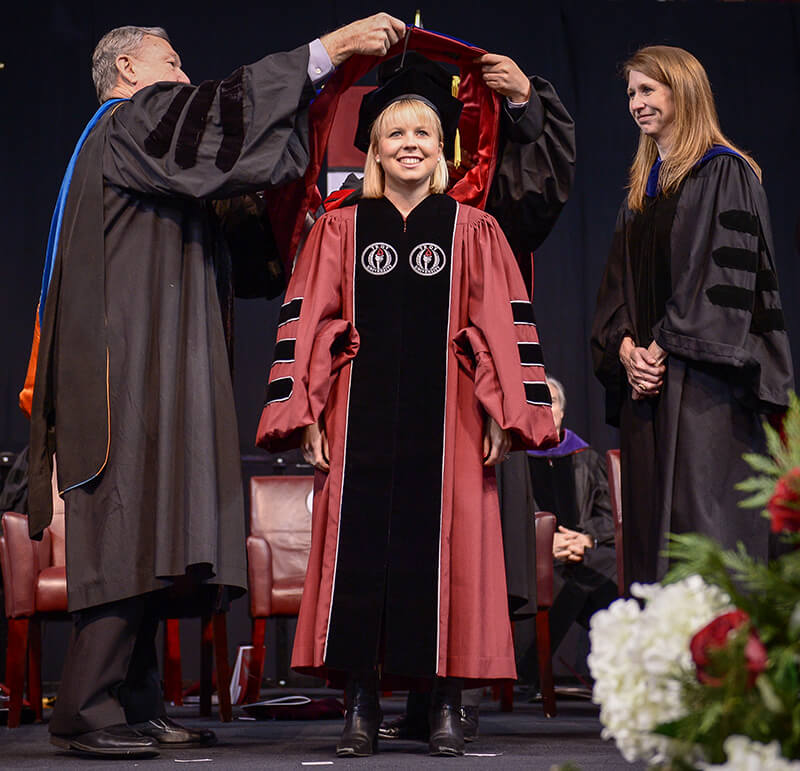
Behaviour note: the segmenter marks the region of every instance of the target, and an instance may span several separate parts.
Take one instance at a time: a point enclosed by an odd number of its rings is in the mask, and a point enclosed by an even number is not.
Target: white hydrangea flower
[[[717,587],[708,585],[697,575],[667,586],[633,584],[630,593],[646,602],[643,610],[635,600],[617,600],[606,610],[597,612],[591,619],[589,667],[595,680],[593,700],[601,706],[600,718],[603,725],[602,738],[614,738],[618,748],[628,762],[641,760],[658,764],[679,755],[692,755],[692,749],[668,738],[649,733],[658,724],[679,718],[686,713],[681,697],[680,675],[693,669],[689,646],[691,637],[715,617],[730,608],[729,597]]]
[[[747,736],[733,735],[726,739],[723,746],[728,758],[727,762],[723,764],[711,764],[701,763],[699,768],[717,771],[800,771],[800,762],[787,760],[781,756],[779,743],[774,741],[766,745],[750,740]]]

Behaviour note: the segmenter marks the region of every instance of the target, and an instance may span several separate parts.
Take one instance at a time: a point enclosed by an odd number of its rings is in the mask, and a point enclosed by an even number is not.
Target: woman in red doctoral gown
[[[556,439],[533,310],[512,252],[493,217],[442,195],[448,181],[445,154],[452,146],[460,108],[437,64],[420,70],[417,62],[365,97],[359,124],[371,128],[361,203],[325,214],[315,225],[299,258],[286,293],[257,443],[271,451],[301,445],[316,473],[311,551],[293,652],[293,668],[347,683],[347,717],[338,755],[368,755],[375,751],[380,717],[377,683],[433,681],[430,749],[435,755],[464,753],[459,716],[460,684],[516,677],[507,605],[500,522],[494,469],[511,447],[540,447]]]

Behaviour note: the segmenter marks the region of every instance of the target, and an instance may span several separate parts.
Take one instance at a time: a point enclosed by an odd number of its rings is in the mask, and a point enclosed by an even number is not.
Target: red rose
[[[714,619],[694,635],[690,643],[690,651],[695,664],[698,680],[705,685],[718,686],[722,684],[723,679],[710,671],[711,657],[714,652],[725,647],[732,632],[749,623],[750,619],[747,613],[738,609],[721,615]],[[745,664],[749,674],[747,684],[749,688],[754,684],[757,677],[767,666],[767,651],[755,631],[751,629],[744,650]]]
[[[771,528],[773,532],[779,532],[783,530],[794,531],[800,531],[800,468],[795,468],[779,479],[777,483],[772,497],[767,505],[771,518]]]

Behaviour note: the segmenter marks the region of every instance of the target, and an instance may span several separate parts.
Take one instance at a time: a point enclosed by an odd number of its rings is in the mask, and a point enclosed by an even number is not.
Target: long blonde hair
[[[441,144],[443,132],[440,118],[432,108],[417,99],[404,98],[390,104],[380,114],[373,124],[370,135],[370,146],[366,156],[362,197],[367,198],[379,198],[383,196],[385,188],[385,174],[382,167],[376,160],[379,140],[387,124],[393,119],[399,122],[414,121],[422,125],[429,125],[433,127]],[[442,153],[430,180],[430,193],[443,193],[447,188],[449,178],[446,160]]]
[[[722,133],[708,77],[701,63],[689,52],[679,47],[657,45],[640,48],[622,67],[622,73],[627,83],[631,71],[637,71],[671,88],[675,107],[672,145],[659,170],[659,186],[666,195],[673,193],[703,155],[715,144],[725,145],[742,155],[761,180],[761,169],[751,156],[737,147]],[[651,169],[658,157],[658,149],[654,138],[641,133],[637,151],[629,171],[628,207],[636,212],[644,208],[646,186]]]

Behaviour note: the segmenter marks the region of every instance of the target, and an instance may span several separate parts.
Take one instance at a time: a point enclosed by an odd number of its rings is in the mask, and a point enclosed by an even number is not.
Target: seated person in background
[[[553,545],[554,569],[554,601],[550,613],[551,646],[554,652],[575,620],[588,628],[588,620],[595,611],[607,607],[617,596],[614,527],[605,463],[601,456],[571,430],[561,429],[567,401],[563,387],[557,379],[548,376],[547,383],[551,394],[554,421],[560,438],[559,444],[551,449],[514,453],[508,464],[527,460],[537,510],[556,514],[558,526]],[[520,679],[537,680],[537,653],[535,640],[519,662]]]

